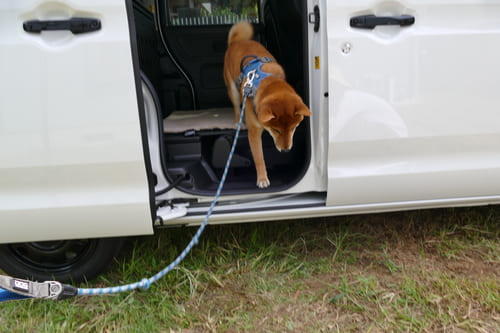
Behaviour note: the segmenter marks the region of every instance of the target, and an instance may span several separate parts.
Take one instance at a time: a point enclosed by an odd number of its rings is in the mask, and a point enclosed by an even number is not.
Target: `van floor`
[[[215,193],[224,169],[235,134],[234,110],[230,108],[216,108],[212,109],[185,111],[175,111],[163,120],[167,173],[171,182],[181,178],[178,188],[189,193],[207,195],[211,195]],[[294,146],[291,152],[285,153],[278,152],[270,135],[264,131],[262,139],[265,159],[271,186],[266,189],[259,189],[256,185],[256,172],[247,137],[247,131],[243,125],[233,157],[223,192],[225,194],[238,194],[262,192],[276,192],[286,189],[298,182],[304,174],[308,164],[307,125],[302,123],[297,130],[294,137]]]
[[[163,122],[164,132],[173,134],[176,133],[184,133],[188,131],[196,131],[217,129],[221,130],[228,129],[235,129],[236,125],[234,122],[234,110],[231,108],[218,108],[214,109],[199,110],[185,111],[176,111],[169,115]]]

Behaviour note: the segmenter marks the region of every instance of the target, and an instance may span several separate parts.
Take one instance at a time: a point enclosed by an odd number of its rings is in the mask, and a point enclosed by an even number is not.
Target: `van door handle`
[[[27,21],[23,23],[23,27],[24,31],[31,33],[39,33],[43,31],[69,30],[74,34],[78,34],[96,31],[101,29],[101,20],[93,18],[88,18],[74,17],[67,20],[33,20]]]
[[[412,15],[389,16],[362,15],[350,18],[350,26],[354,28],[367,29],[373,29],[379,25],[398,25],[402,27],[408,26],[414,24],[415,19]]]

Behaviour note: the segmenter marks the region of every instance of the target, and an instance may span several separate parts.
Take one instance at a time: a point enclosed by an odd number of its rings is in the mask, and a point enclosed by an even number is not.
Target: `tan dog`
[[[235,122],[239,121],[241,103],[243,99],[243,88],[246,78],[240,86],[236,86],[243,67],[257,58],[268,58],[260,67],[264,73],[263,78],[256,89],[254,98],[248,98],[245,108],[245,120],[248,131],[248,138],[257,173],[257,186],[264,189],[270,185],[263,156],[262,143],[262,133],[264,129],[272,136],[276,149],[281,152],[287,152],[292,148],[295,129],[304,118],[312,114],[294,90],[285,80],[285,74],[283,69],[269,52],[258,42],[251,40],[253,36],[253,26],[246,22],[241,22],[234,25],[229,32],[228,43],[228,48],[225,55],[224,66],[224,78],[229,97],[234,107],[235,115]]]

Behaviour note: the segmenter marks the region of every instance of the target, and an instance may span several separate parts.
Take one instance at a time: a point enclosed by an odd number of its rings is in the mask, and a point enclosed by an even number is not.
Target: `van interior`
[[[162,120],[163,138],[160,146],[164,173],[171,184],[175,184],[177,189],[194,195],[213,195],[217,189],[235,134],[234,112],[223,79],[223,64],[229,30],[234,23],[245,19],[253,24],[255,32],[254,38],[264,45],[284,68],[288,81],[308,106],[307,39],[307,17],[305,0],[161,0],[133,0],[137,44],[140,68],[153,86]],[[310,159],[310,124],[307,117],[295,131],[293,149],[287,153],[281,153],[276,150],[272,139],[265,131],[263,135],[263,150],[271,186],[263,190],[256,186],[256,173],[245,129],[241,132],[222,194],[236,194],[278,192],[289,188],[298,182],[306,172]]]

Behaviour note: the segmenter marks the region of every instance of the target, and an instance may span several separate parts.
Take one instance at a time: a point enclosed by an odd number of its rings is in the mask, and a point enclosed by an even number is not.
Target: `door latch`
[[[317,5],[313,7],[313,12],[309,13],[309,18],[308,16],[309,22],[309,23],[314,24],[314,32],[318,32],[319,31],[320,23],[320,13],[319,6]]]

